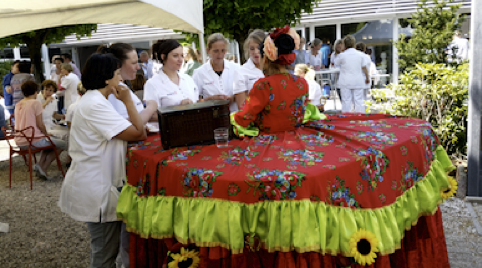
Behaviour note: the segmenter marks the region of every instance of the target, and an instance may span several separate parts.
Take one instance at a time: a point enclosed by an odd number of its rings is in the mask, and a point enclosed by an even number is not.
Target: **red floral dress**
[[[297,127],[301,126],[303,120],[308,98],[308,85],[305,79],[288,74],[275,74],[261,79],[256,82],[248,97],[245,102],[244,106],[235,114],[234,118],[236,122],[243,127],[247,127],[252,123],[262,131],[270,133],[293,130]]]

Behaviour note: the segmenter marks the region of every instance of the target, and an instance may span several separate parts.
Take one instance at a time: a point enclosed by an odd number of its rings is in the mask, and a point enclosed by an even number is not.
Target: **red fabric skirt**
[[[434,215],[421,217],[416,225],[411,230],[406,232],[400,248],[390,255],[378,256],[375,263],[370,266],[352,265],[351,267],[401,268],[441,268],[450,267],[447,252],[440,208]],[[293,252],[278,252],[270,253],[263,249],[256,252],[246,250],[241,254],[231,254],[229,250],[219,247],[198,247],[201,259],[199,268],[272,268],[310,268],[315,267],[332,268],[349,266],[349,260],[341,256],[324,255],[316,252],[297,253]],[[130,268],[146,268],[163,267],[166,261],[167,253],[181,246],[175,239],[142,239],[138,235],[131,233],[130,238]]]

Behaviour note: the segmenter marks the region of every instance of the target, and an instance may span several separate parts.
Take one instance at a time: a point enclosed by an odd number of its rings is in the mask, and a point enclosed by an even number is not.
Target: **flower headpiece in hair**
[[[268,36],[265,38],[263,51],[269,60],[274,61],[278,59],[278,49],[275,45],[273,40],[272,40],[270,36]]]

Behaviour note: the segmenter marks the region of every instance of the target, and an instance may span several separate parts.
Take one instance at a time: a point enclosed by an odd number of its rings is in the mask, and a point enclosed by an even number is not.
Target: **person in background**
[[[348,34],[344,39],[344,46],[347,49],[336,58],[335,65],[340,65],[340,75],[338,85],[341,89],[342,99],[342,112],[346,113],[351,111],[352,104],[355,104],[355,112],[360,113],[365,113],[365,107],[364,103],[365,99],[364,94],[364,90],[370,82],[370,79],[367,67],[367,59],[366,55],[355,49],[355,38]]]
[[[370,79],[370,83],[366,85],[364,89],[364,93],[365,101],[369,99],[368,98],[369,91],[371,87],[371,75],[370,71],[371,67],[371,60],[370,56],[366,54],[366,44],[362,42],[358,42],[355,46],[356,50],[357,50],[363,53],[366,57],[366,65],[365,65],[368,71]]]
[[[142,51],[139,56],[140,64],[140,66],[146,80],[152,78],[153,74],[152,70],[153,66],[152,60],[151,60],[147,51]]]
[[[0,103],[0,138],[3,138],[4,136],[4,134],[2,130],[1,132],[2,127],[7,128],[5,114],[5,109]]]
[[[70,105],[76,101],[78,97],[77,90],[77,85],[80,81],[78,77],[73,72],[73,66],[69,63],[63,63],[61,66],[61,74],[58,79],[57,83],[60,84],[58,96],[64,96],[64,107],[65,111],[68,111]]]
[[[230,107],[230,111],[233,112],[238,110],[238,106],[234,100],[233,89],[234,74],[240,69],[237,65],[225,59],[225,55],[227,51],[228,40],[220,33],[215,33],[210,35],[207,41],[207,52],[210,58],[209,61],[204,64],[199,68],[194,71],[193,79],[196,84],[199,91],[200,98],[204,100],[210,100],[215,99],[228,100],[231,102]]]
[[[340,68],[340,66],[339,65],[335,65],[335,62],[340,53],[344,51],[344,47],[343,40],[341,39],[337,39],[334,44],[334,50],[330,58],[330,68]],[[337,73],[332,75],[332,80],[333,84],[336,84],[336,90],[338,95],[340,99],[341,102],[342,100],[340,89],[337,82],[339,77],[339,74]]]
[[[29,81],[35,81],[34,77],[30,74],[31,67],[31,63],[28,61],[21,61],[17,64],[18,68],[18,73],[13,76],[10,82],[11,90],[13,98],[13,102],[12,105],[14,106],[20,101],[24,98],[24,96],[21,89],[21,86],[24,82]]]
[[[131,80],[131,88],[135,95],[141,100],[145,99],[144,98],[144,86],[146,82],[146,79],[145,79],[143,74],[137,72],[136,77],[134,80]]]
[[[65,116],[65,120],[70,131],[71,127],[71,124],[77,108],[77,106],[82,97],[86,92],[86,89],[82,86],[82,82],[79,82],[77,86],[77,92],[79,96],[76,102],[72,103],[68,110],[66,115]]]
[[[300,43],[299,47],[300,48],[294,51],[298,51],[294,53],[296,53],[295,65],[300,64],[307,64],[306,57],[307,59],[307,54],[305,50],[304,49],[306,43],[305,38],[301,37],[300,39]]]
[[[311,43],[311,48],[309,62],[310,67],[317,71],[322,69],[322,55],[320,51],[322,44],[321,40],[317,38],[315,38]]]
[[[59,55],[53,55],[51,61],[52,64],[50,68],[50,74],[51,74],[57,70],[57,68],[55,64],[55,59],[60,58],[62,57]]]
[[[63,182],[58,204],[62,211],[77,221],[86,222],[90,235],[91,254],[90,267],[94,268],[107,267],[111,268],[116,266],[115,262],[119,251],[121,231],[121,222],[117,221],[116,208],[121,188],[125,182],[126,176],[126,161],[127,141],[136,141],[145,140],[147,136],[143,122],[131,97],[131,90],[121,83],[121,61],[110,54],[103,54],[95,53],[86,60],[82,75],[82,84],[87,90],[77,105],[70,132],[69,145],[69,153],[72,158],[72,163]],[[130,122],[116,111],[108,99],[111,94],[124,103]],[[137,53],[133,50],[136,65],[137,63]],[[128,261],[124,266],[129,265]]]
[[[458,30],[454,32],[453,40],[451,43],[448,47],[448,55],[449,53],[448,61],[451,62],[453,61],[453,56],[451,55],[455,55],[455,58],[458,63],[462,62],[464,60],[468,59],[469,55],[469,41],[466,39],[462,37],[462,33]]]
[[[305,79],[308,83],[309,90],[309,94],[308,98],[310,102],[311,103],[317,107],[320,111],[324,111],[324,104],[321,99],[322,99],[322,91],[320,86],[315,80],[315,72],[305,64],[297,64],[295,68],[295,75],[300,76],[300,77]]]
[[[161,40],[152,46],[152,50],[156,52],[157,58],[163,65],[161,72],[152,79],[147,81],[144,90],[144,100],[147,101],[151,100],[156,102],[159,107],[166,107],[170,106],[191,104],[197,102],[199,98],[199,92],[196,85],[193,80],[189,75],[177,72],[181,69],[183,62],[183,48],[177,40],[173,39],[168,39],[166,40]]]
[[[137,52],[132,45],[125,43],[115,43],[108,47],[102,44],[96,51],[103,54],[111,53],[122,62],[121,71],[122,80],[127,81],[134,80],[137,72],[140,68],[138,62]],[[157,104],[153,101],[147,101],[145,109],[143,103],[131,90],[131,98],[145,125],[149,120],[157,118]],[[122,116],[127,119],[129,118],[125,104],[113,94],[109,95],[109,101],[113,105],[115,110]],[[120,83],[127,86],[127,85],[121,82]]]
[[[61,55],[62,59],[63,57],[64,63],[68,63],[71,64],[73,70],[72,72],[79,78],[79,82],[81,78],[81,73],[79,69],[72,60],[72,55],[68,53],[65,53]]]
[[[65,115],[57,113],[57,99],[55,93],[58,89],[57,85],[54,81],[50,80],[45,80],[41,85],[41,91],[37,95],[36,99],[42,104],[43,111],[42,116],[45,127],[48,133],[51,133],[51,131],[55,125],[52,119],[58,120],[65,119]]]
[[[49,146],[52,145],[48,139],[42,136],[48,136],[49,134],[43,122],[42,110],[42,105],[36,98],[37,96],[38,86],[33,80],[29,80],[22,83],[21,88],[24,98],[17,103],[15,107],[15,126],[16,130],[23,130],[30,126],[34,128],[33,133],[34,138],[32,142],[32,148]],[[49,180],[52,178],[47,175],[48,168],[53,160],[57,157],[53,150],[45,150],[41,152],[39,163],[35,164],[34,169],[39,177]],[[58,154],[67,149],[65,141],[51,136],[50,139],[57,149]],[[16,145],[23,149],[28,149],[29,143],[24,137],[18,136],[14,138]],[[31,130],[24,131],[27,136],[32,135]]]
[[[53,72],[51,72],[50,76],[50,80],[57,81],[55,82],[59,81],[59,77],[61,76],[61,65],[63,64],[64,60],[60,57],[59,57],[54,60],[54,66],[55,68]]]
[[[184,46],[183,50],[184,62],[182,72],[192,77],[195,69],[199,68],[202,64],[199,62],[198,57],[194,50],[193,50],[191,46]]]
[[[370,59],[370,66],[369,73],[372,80],[371,88],[375,88],[378,83],[380,78],[378,75],[378,70],[377,70],[375,62],[372,54],[372,49],[368,48],[367,48],[365,53],[367,54],[369,59]]]
[[[196,49],[196,53],[198,60],[202,65],[204,61],[202,54],[198,49]]]
[[[320,52],[322,56],[322,64],[321,68],[324,69],[324,68],[328,68],[329,64],[330,57],[331,51],[330,42],[327,38],[323,38],[323,43],[320,49]]]
[[[244,102],[250,91],[253,87],[255,82],[259,79],[264,77],[263,71],[261,70],[259,60],[260,62],[261,55],[260,57],[259,45],[264,39],[266,35],[264,31],[259,29],[257,29],[250,33],[248,37],[244,43],[244,47],[245,57],[248,59],[234,76],[233,94],[235,95],[235,100],[239,108],[241,108]]]
[[[3,95],[5,99],[5,109],[11,114],[15,113],[14,112],[13,97],[13,92],[11,88],[11,81],[14,75],[19,73],[18,64],[21,61],[17,60],[11,65],[11,69],[9,73],[4,76],[2,82],[3,91]]]

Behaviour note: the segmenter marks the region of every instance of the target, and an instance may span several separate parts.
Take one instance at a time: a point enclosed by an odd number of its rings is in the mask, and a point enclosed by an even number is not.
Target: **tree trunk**
[[[24,41],[27,46],[29,52],[29,56],[32,63],[34,67],[34,71],[35,81],[38,83],[42,83],[45,79],[42,70],[42,64],[41,49],[46,37],[48,30],[37,30],[33,36],[24,38]]]
[[[34,65],[34,74],[36,82],[42,83],[45,79],[44,75],[42,71],[42,60],[41,51],[42,43],[36,42],[34,42],[38,40],[35,40],[35,41],[27,45],[29,51],[29,55],[33,65]]]

